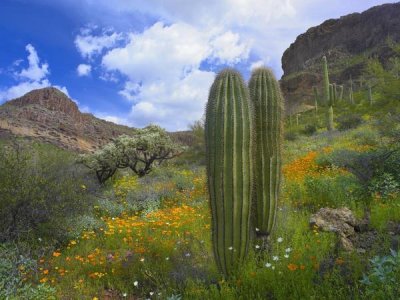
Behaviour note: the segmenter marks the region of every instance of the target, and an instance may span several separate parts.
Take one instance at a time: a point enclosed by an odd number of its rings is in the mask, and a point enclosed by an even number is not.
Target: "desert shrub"
[[[335,208],[343,206],[352,206],[352,201],[355,197],[354,192],[358,187],[357,183],[354,177],[350,175],[346,175],[344,176],[340,175],[335,177],[327,176],[322,176],[318,177],[306,176],[304,183],[304,188],[306,196],[303,205],[307,206],[314,209],[321,207],[330,207]]]
[[[379,141],[379,137],[378,133],[372,130],[366,129],[361,130],[356,132],[352,135],[354,139],[357,144],[362,145],[374,146],[378,145]]]
[[[88,210],[91,203],[91,198],[88,191],[94,189],[91,181],[86,178],[86,172],[82,167],[75,165],[73,155],[54,147],[35,144],[24,144],[16,142],[0,149],[0,241],[19,240],[34,236],[53,240],[62,241],[65,234],[64,226],[67,219],[73,216],[81,214]]]
[[[337,129],[341,131],[342,131],[355,128],[362,124],[363,121],[361,116],[357,114],[350,114],[348,115],[343,115],[339,117],[336,119],[337,125]]]
[[[365,288],[365,295],[371,299],[398,299],[398,295],[400,295],[400,286],[397,284],[400,280],[400,253],[393,250],[391,250],[391,254],[387,256],[377,256],[370,260],[371,267],[369,273],[364,274],[363,278],[361,281]]]
[[[45,299],[56,299],[55,294],[55,289],[45,284],[41,284],[37,286],[32,286],[24,281],[24,277],[28,274],[36,274],[38,267],[36,261],[27,254],[26,246],[23,251],[21,245],[17,246],[5,243],[0,245],[0,299],[30,299],[34,300]]]
[[[371,193],[379,194],[379,196],[385,198],[385,199],[391,196],[392,197],[400,191],[400,185],[398,181],[394,178],[394,176],[388,173],[382,173],[371,180],[371,182],[369,186]]]
[[[296,132],[292,131],[289,131],[285,132],[284,136],[286,140],[290,141],[294,141],[298,139],[298,134]]]
[[[312,135],[317,132],[317,128],[316,126],[312,124],[307,124],[309,125],[306,125],[303,131],[304,134],[307,135]]]

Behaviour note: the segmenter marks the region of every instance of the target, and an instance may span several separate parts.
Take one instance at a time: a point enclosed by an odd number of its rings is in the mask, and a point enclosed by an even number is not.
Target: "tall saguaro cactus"
[[[323,56],[322,61],[323,59],[323,84],[324,100],[325,104],[329,103],[330,99],[330,86],[329,77],[327,60],[326,56]]]
[[[251,116],[251,105],[247,89],[240,74],[232,69],[225,69],[218,74],[210,90],[206,113],[205,132],[208,186],[212,216],[212,234],[214,255],[219,270],[227,277],[235,271],[247,253],[250,238],[252,189],[253,178],[252,169],[252,132],[253,128]]]
[[[266,238],[273,229],[275,219],[278,199],[280,191],[282,158],[281,157],[281,149],[283,130],[283,98],[280,91],[279,84],[270,70],[266,68],[259,68],[253,71],[249,82],[250,98],[254,108],[255,148],[254,156],[255,164],[254,168],[255,192],[254,196],[255,214],[254,219],[257,235],[262,238]]]

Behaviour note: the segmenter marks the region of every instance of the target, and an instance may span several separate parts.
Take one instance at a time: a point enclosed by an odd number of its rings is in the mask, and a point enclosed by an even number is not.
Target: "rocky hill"
[[[356,13],[344,16],[338,19],[331,19],[324,22],[320,25],[309,29],[303,34],[299,35],[295,41],[284,53],[282,59],[282,66],[284,74],[281,80],[282,89],[286,99],[289,113],[295,112],[299,104],[310,102],[313,96],[312,85],[321,86],[322,81],[321,60],[322,56],[326,56],[329,64],[331,81],[346,85],[351,75],[356,82],[356,87],[362,85],[362,76],[367,57],[378,57],[382,62],[386,62],[396,54],[391,48],[390,43],[400,43],[400,3],[386,4],[373,7],[362,13]]]
[[[124,126],[119,125],[99,119],[90,114],[80,112],[76,104],[63,93],[57,89],[51,87],[32,91],[19,98],[7,102],[0,106],[0,135],[19,135],[33,138],[54,144],[62,148],[81,152],[92,151],[111,141],[111,139],[123,134],[132,134],[134,129]]]

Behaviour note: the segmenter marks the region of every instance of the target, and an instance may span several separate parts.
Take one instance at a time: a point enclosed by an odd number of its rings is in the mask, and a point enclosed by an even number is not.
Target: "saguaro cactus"
[[[232,69],[225,69],[218,74],[210,90],[206,113],[205,132],[208,186],[212,216],[212,233],[214,256],[219,269],[226,277],[233,273],[247,253],[250,238],[252,189],[253,178],[252,169],[252,132],[251,105],[247,89],[240,74]]]
[[[323,59],[323,82],[324,100],[325,104],[329,103],[330,97],[330,86],[329,79],[328,66],[326,56],[323,56],[322,61]]]
[[[280,193],[282,156],[281,155],[281,146],[283,138],[283,98],[280,91],[279,84],[270,70],[266,68],[259,68],[253,71],[249,84],[250,98],[254,108],[255,148],[254,184],[255,188],[254,200],[255,212],[254,221],[256,229],[256,233],[258,237],[264,238],[268,237],[274,226],[278,198]]]
[[[350,77],[350,81],[349,96],[349,100],[350,104],[354,105],[352,104],[356,103],[354,102],[353,87],[353,83],[351,75]]]
[[[316,116],[318,112],[318,99],[319,101],[318,96],[319,98],[318,92],[318,88],[315,86],[313,86],[314,98],[315,112]]]
[[[331,131],[334,129],[334,120],[333,122],[334,115],[333,108],[331,105],[328,110],[327,117],[327,128],[330,132]]]

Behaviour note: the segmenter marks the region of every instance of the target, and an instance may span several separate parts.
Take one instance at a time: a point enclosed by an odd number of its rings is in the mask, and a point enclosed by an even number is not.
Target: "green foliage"
[[[36,262],[25,253],[21,251],[21,244],[19,247],[4,243],[0,245],[0,299],[8,299],[12,300],[23,299],[31,300],[52,299],[56,299],[55,294],[55,289],[45,284],[41,284],[33,287],[31,284],[24,282],[23,278],[26,274],[36,272],[38,268]]]
[[[94,170],[99,181],[102,185],[108,179],[113,176],[118,168],[129,168],[140,177],[142,177],[150,173],[156,163],[159,164],[166,160],[171,159],[183,152],[183,147],[174,143],[166,131],[157,125],[150,125],[142,129],[137,129],[134,136],[121,135],[116,139],[99,150],[92,154],[82,155],[78,161],[82,163],[87,167]]]
[[[190,162],[194,162],[199,165],[205,165],[205,147],[204,126],[204,122],[203,120],[199,120],[191,124],[190,127],[191,132],[194,138],[192,145],[185,153],[184,155]]]
[[[313,124],[307,124],[304,128],[303,133],[307,135],[312,135],[317,132],[317,127]]]
[[[280,194],[282,157],[281,150],[283,135],[283,98],[277,81],[271,70],[264,68],[258,68],[253,71],[249,82],[250,98],[254,108],[254,149],[255,153],[254,160],[256,162],[254,166],[255,193],[254,198],[255,224],[257,236],[264,237],[269,236],[274,226],[278,199]]]
[[[393,250],[391,250],[391,254],[387,256],[376,256],[369,261],[371,266],[370,272],[364,275],[361,281],[365,288],[365,296],[371,299],[383,299],[381,300],[391,299],[396,300],[400,294],[400,288],[399,284],[400,278],[400,253]]]
[[[219,269],[226,277],[237,271],[238,266],[247,253],[250,237],[250,214],[252,195],[251,182],[252,184],[252,147],[251,134],[253,126],[251,119],[251,108],[248,91],[240,74],[232,69],[225,69],[218,74],[210,90],[206,113],[205,129],[208,185],[212,215],[212,234],[214,255]]]
[[[36,144],[26,144],[16,141],[0,149],[0,169],[5,171],[0,171],[0,241],[15,240],[38,237],[45,239],[62,240],[65,233],[65,221],[71,216],[88,211],[93,199],[89,196],[88,191],[95,191],[95,187],[92,181],[86,178],[86,169],[76,164],[74,155],[53,147]]]
[[[358,114],[348,114],[340,116],[336,119],[338,131],[339,129],[340,131],[352,129],[357,127],[363,123],[363,121],[362,117]]]

